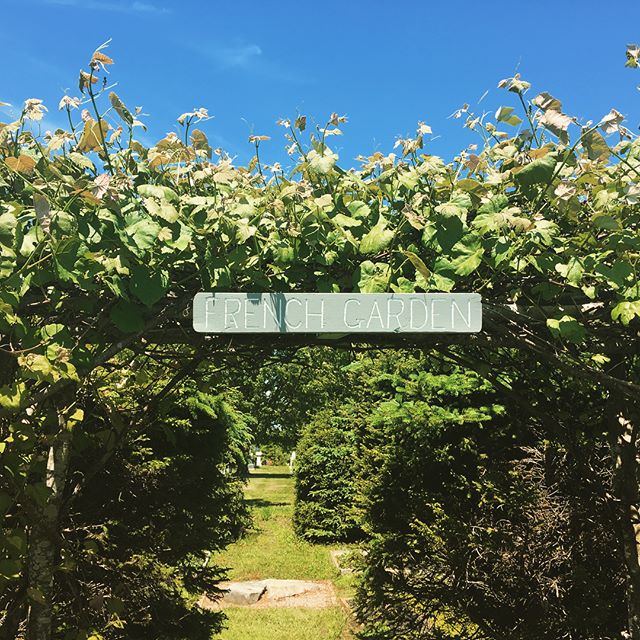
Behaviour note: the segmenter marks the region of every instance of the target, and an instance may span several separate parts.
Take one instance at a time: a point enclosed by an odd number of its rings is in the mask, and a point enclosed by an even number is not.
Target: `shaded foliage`
[[[607,450],[594,439],[603,425],[590,397],[583,392],[570,398],[579,405],[562,406],[570,397],[569,389],[550,415],[549,423],[535,418],[471,374],[435,375],[424,373],[397,380],[396,391],[401,397],[380,404],[371,423],[382,464],[364,467],[366,502],[364,527],[371,537],[357,608],[368,629],[362,637],[419,639],[424,638],[616,638],[624,628],[625,607],[622,553],[616,532],[611,529],[613,506],[605,488],[611,483]],[[581,406],[581,412],[571,413],[573,406]]]

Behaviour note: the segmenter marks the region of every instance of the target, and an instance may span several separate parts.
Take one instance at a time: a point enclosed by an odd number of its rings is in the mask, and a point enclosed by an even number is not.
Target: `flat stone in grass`
[[[204,595],[200,599],[199,606],[205,609],[216,609],[232,606],[263,608],[280,608],[295,607],[316,609],[337,606],[338,602],[332,583],[328,581],[286,580],[267,579],[259,581],[221,583],[220,588],[223,593],[221,598],[214,600]]]
[[[245,606],[252,605],[258,602],[265,592],[267,588],[265,581],[254,581],[252,582],[233,582],[220,584],[220,588],[223,590],[222,605],[236,605]]]
[[[287,580],[268,579],[263,582],[266,584],[266,598],[271,601],[279,601],[291,598],[296,598],[310,592],[316,592],[323,591],[326,587],[325,583],[320,583],[316,582],[291,579]]]

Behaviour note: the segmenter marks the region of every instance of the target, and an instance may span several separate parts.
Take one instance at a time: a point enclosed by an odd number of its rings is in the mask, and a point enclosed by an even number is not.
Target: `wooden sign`
[[[450,333],[468,333],[481,331],[482,315],[481,295],[472,293],[421,293],[407,294],[385,293],[381,294],[341,293],[197,293],[193,303],[193,325],[196,332],[220,334],[241,333],[321,333],[351,334],[356,333],[423,333],[427,332]]]

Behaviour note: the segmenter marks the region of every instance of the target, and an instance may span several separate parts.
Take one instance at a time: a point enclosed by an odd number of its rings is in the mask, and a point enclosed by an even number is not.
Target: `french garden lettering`
[[[197,293],[193,305],[193,325],[197,332],[218,334],[227,333],[421,333],[425,332],[456,333],[473,333],[482,329],[482,314],[481,295],[471,293],[373,294],[325,293]]]

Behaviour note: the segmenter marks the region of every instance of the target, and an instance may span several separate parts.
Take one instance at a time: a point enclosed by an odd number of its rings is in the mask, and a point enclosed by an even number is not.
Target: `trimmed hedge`
[[[358,525],[357,510],[354,505],[357,497],[356,481],[356,440],[353,425],[358,418],[356,408],[351,404],[338,409],[327,409],[321,412],[304,428],[302,438],[298,446],[295,472],[296,498],[294,517],[294,527],[297,534],[305,540],[318,542],[351,541],[361,537],[362,533]]]

